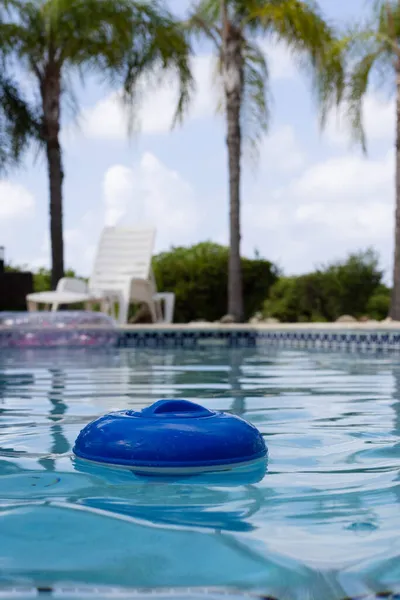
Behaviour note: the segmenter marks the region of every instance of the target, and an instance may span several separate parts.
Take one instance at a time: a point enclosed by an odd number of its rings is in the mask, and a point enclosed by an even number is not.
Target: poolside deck
[[[119,329],[126,331],[145,330],[158,331],[192,331],[205,330],[228,331],[232,332],[237,331],[253,331],[257,332],[280,331],[302,331],[306,330],[347,331],[351,330],[364,331],[378,330],[391,331],[400,329],[400,321],[370,321],[366,322],[342,322],[328,323],[324,322],[312,323],[276,323],[272,324],[266,323],[252,324],[248,323],[240,324],[229,324],[202,322],[195,322],[187,324],[180,323],[166,324],[130,324],[119,326]]]

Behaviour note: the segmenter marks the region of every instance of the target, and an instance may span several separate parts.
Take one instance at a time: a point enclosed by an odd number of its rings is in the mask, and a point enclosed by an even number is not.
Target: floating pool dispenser
[[[267,449],[261,434],[254,426],[241,418],[230,414],[210,410],[202,406],[186,400],[161,400],[138,412],[130,410],[115,412],[103,416],[87,425],[78,435],[73,451],[77,457],[98,463],[127,467],[136,472],[150,474],[192,474],[205,472],[226,470],[254,463],[267,457]]]

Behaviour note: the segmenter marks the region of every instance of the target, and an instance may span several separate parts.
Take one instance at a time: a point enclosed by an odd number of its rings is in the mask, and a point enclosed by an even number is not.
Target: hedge
[[[153,266],[158,289],[162,291],[170,291],[176,294],[175,322],[183,323],[195,320],[217,321],[227,313],[228,260],[229,254],[229,248],[210,242],[203,242],[188,248],[182,247],[173,248],[154,257]],[[245,318],[249,319],[256,311],[260,310],[265,299],[272,285],[277,281],[278,275],[276,267],[269,261],[259,258],[251,259],[242,257],[243,286],[245,310]]]
[[[377,255],[372,249],[352,254],[344,261],[333,263],[314,272],[296,277],[283,277],[277,281],[271,289],[269,296],[264,304],[263,313],[264,317],[274,317],[284,322],[335,321],[340,315],[350,315],[357,318],[367,316],[377,319],[385,318],[388,312],[390,290],[382,283],[383,273],[379,268],[379,260]]]

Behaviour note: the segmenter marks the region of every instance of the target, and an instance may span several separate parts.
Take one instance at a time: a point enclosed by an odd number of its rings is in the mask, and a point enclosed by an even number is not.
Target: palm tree
[[[335,46],[335,37],[332,29],[322,17],[316,5],[310,0],[200,0],[188,22],[195,33],[205,35],[215,47],[219,63],[219,72],[223,88],[223,104],[226,118],[229,179],[230,229],[230,245],[228,299],[228,313],[240,322],[243,318],[243,298],[240,253],[241,162],[243,141],[250,141],[253,147],[267,130],[269,113],[268,93],[269,87],[267,58],[257,43],[261,37],[267,37],[275,41],[283,41],[298,59],[310,67],[318,97],[323,108],[321,115],[323,124],[326,112],[333,102],[339,102],[343,87],[343,76],[339,46]]]
[[[62,190],[64,176],[60,136],[63,101],[72,91],[72,77],[76,72],[83,77],[90,73],[98,74],[107,84],[123,86],[125,100],[132,106],[136,96],[138,78],[149,72],[172,72],[177,75],[180,83],[180,95],[177,107],[176,118],[180,116],[188,100],[191,78],[188,62],[189,47],[184,34],[169,12],[163,9],[157,0],[7,0],[7,17],[0,20],[0,45],[9,68],[15,67],[33,81],[34,85],[29,97],[29,115],[37,115],[33,127],[47,158],[50,204],[50,228],[52,263],[52,286],[64,275],[63,214]]]
[[[356,141],[360,142],[364,151],[366,151],[366,141],[363,126],[362,109],[365,96],[371,86],[389,82],[396,99],[396,129],[395,140],[396,164],[395,187],[396,192],[394,262],[393,269],[393,283],[390,314],[393,320],[400,320],[400,4],[399,0],[382,0],[375,3],[370,23],[364,27],[354,29],[344,40],[344,45],[347,47],[350,67],[347,92],[344,97],[351,128]]]

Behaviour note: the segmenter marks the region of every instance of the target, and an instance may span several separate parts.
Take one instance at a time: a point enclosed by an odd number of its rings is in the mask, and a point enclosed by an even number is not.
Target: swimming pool
[[[110,349],[105,352],[81,350],[1,350],[0,360],[0,597],[9,597],[10,587],[19,588],[22,597],[34,586],[48,595],[55,586],[106,586],[117,595],[125,588],[159,589],[164,588],[229,588],[287,599],[313,598],[327,600],[388,591],[400,593],[400,360],[395,358],[285,350],[209,348],[195,351],[181,350]],[[181,397],[201,401],[205,406],[242,415],[262,430],[269,448],[269,471],[260,483],[237,485],[208,482],[138,480],[128,472],[83,465],[72,458],[71,448],[80,429],[90,420],[110,410],[143,406],[163,397]]]

